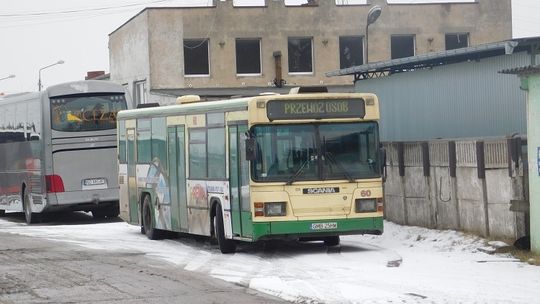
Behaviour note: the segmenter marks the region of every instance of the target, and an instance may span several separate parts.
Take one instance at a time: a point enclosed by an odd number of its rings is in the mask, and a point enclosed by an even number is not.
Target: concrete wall
[[[380,0],[370,1],[371,5],[336,6],[333,0],[318,1],[318,6],[287,7],[282,0],[268,0],[265,7],[233,7],[233,0],[215,2],[217,7],[189,8],[148,8],[110,34],[111,80],[118,82],[130,81],[150,70],[151,76],[149,89],[238,87],[255,86],[270,87],[275,76],[274,51],[282,51],[283,77],[289,85],[314,85],[351,84],[352,77],[325,77],[325,72],[339,69],[339,36],[364,36],[367,13],[373,3],[383,6],[382,16],[369,28],[369,47],[370,61],[386,60],[390,58],[390,36],[396,34],[415,34],[417,54],[444,49],[444,33],[470,32],[470,45],[511,39],[511,11],[510,0],[481,0],[475,3],[433,4],[389,4]],[[188,38],[210,38],[210,77],[184,77],[182,40]],[[235,38],[260,38],[262,42],[262,76],[236,76],[235,55]],[[302,75],[288,73],[287,37],[313,37],[313,50],[314,66],[312,74]],[[137,73],[131,69],[138,69]]]
[[[523,185],[527,182],[524,172],[521,155],[518,162],[514,162],[509,155],[509,146],[516,144],[501,137],[500,139],[444,141],[392,143],[386,143],[387,157],[387,178],[385,186],[385,214],[387,219],[402,224],[433,228],[462,230],[480,235],[515,240],[526,234],[526,223],[524,213],[510,211],[510,200],[523,200],[525,196]],[[478,169],[484,167],[485,171]]]

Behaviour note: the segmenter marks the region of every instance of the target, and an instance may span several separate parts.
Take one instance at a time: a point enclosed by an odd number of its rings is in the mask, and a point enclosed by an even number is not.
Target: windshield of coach
[[[252,173],[254,181],[282,181],[290,183],[296,181],[358,179],[380,177],[378,125],[375,121],[358,123],[282,125],[255,126],[251,131],[257,142],[257,158],[252,164]]]
[[[99,94],[70,96],[51,98],[51,126],[53,130],[68,132],[91,131],[114,129],[116,128],[116,120],[118,111],[126,109],[126,102],[123,92],[116,94]]]

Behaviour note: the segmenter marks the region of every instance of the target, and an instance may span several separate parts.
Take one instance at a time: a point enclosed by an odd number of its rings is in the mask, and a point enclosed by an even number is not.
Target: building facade
[[[413,56],[425,53],[511,39],[511,0],[481,0],[465,3],[409,4],[389,4],[383,0],[367,1],[363,4],[349,5],[348,1],[336,0],[310,1],[306,5],[290,6],[283,0],[267,0],[262,7],[237,7],[232,0],[216,1],[212,7],[146,8],[109,35],[110,68],[111,80],[126,85],[137,103],[154,102],[169,103],[172,97],[188,94],[197,94],[209,99],[237,95],[251,95],[269,91],[286,92],[290,87],[324,85],[331,91],[354,91],[351,77],[326,77],[325,72],[366,64],[366,44],[370,62]],[[382,14],[369,28],[369,41],[365,41],[368,10],[375,5],[382,7]]]

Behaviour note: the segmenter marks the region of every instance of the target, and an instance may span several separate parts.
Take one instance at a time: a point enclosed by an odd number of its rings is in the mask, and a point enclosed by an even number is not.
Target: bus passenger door
[[[234,235],[239,235],[245,237],[251,237],[253,234],[249,194],[249,162],[246,161],[245,148],[245,144],[247,125],[229,126],[229,168],[231,200],[232,228]]]
[[[135,129],[131,128],[126,130],[127,136],[126,138],[127,142],[127,169],[128,197],[129,197],[129,218],[131,223],[138,223],[143,224],[140,222],[138,198],[137,190],[136,169],[135,144]]]
[[[172,230],[177,231],[188,231],[186,186],[185,153],[185,126],[172,126],[168,128],[168,145],[169,173],[171,204],[171,217]]]

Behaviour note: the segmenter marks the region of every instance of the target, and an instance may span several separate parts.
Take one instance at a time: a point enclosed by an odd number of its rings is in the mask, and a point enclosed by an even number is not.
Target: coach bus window
[[[116,128],[116,119],[118,111],[126,109],[126,102],[123,94],[110,94],[86,95],[76,95],[51,98],[51,126],[53,130],[67,132],[106,130]]]

